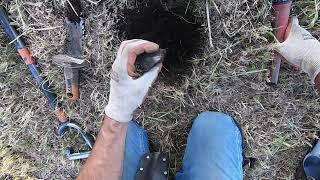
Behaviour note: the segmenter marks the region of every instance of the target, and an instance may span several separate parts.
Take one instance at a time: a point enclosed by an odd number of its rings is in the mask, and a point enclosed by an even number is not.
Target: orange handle
[[[78,85],[74,84],[72,86],[72,96],[69,97],[68,95],[69,99],[71,100],[75,100],[73,101],[80,99],[80,90]]]
[[[71,100],[78,100],[80,98],[79,81],[79,69],[75,68],[66,68],[65,66],[64,71],[65,78],[66,90],[66,94],[70,101]]]
[[[56,109],[54,113],[58,119],[60,123],[63,123],[69,120],[69,118],[65,113],[63,109],[64,108],[59,108],[57,109]]]
[[[27,48],[21,48],[23,49],[18,49],[18,52],[21,57],[27,65],[34,64],[36,64],[35,58],[33,57],[31,51]]]

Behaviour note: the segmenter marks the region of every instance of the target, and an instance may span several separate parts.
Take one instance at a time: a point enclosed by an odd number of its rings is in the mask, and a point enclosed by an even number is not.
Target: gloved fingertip
[[[268,46],[267,49],[269,50],[273,50],[277,51],[281,49],[283,45],[282,43],[278,42],[276,43],[274,43]]]
[[[294,38],[299,38],[299,37],[301,33],[301,26],[299,25],[299,21],[297,17],[298,16],[293,16],[291,17],[285,32],[284,37],[284,41],[288,41],[286,40]]]
[[[296,25],[300,26],[299,23],[298,17],[296,16],[292,16],[290,20],[291,20],[292,25]]]
[[[159,45],[153,42],[148,42],[144,44],[145,52],[148,53],[152,53],[158,51],[160,47],[159,46]]]
[[[288,25],[287,30],[288,37],[291,37],[289,36],[294,35],[300,32],[301,31],[301,27],[299,23],[299,21],[297,17],[298,16],[293,16],[291,19],[291,20]]]
[[[161,65],[158,65],[154,67],[149,71],[139,78],[136,80],[142,83],[147,83],[151,85],[151,84],[157,77],[161,69]]]

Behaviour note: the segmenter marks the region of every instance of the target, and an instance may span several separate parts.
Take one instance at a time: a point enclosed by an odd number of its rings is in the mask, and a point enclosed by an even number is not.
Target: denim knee
[[[231,116],[225,114],[220,112],[203,112],[197,117],[193,124],[193,129],[198,129],[201,131],[203,131],[205,129],[210,129],[211,132],[218,132],[214,130],[216,129],[218,130],[225,129],[236,129],[240,130],[239,129],[234,120]]]
[[[243,173],[242,165],[243,163],[243,148],[242,146],[243,142],[241,132],[233,118],[223,113],[217,112],[203,112],[198,116],[194,122],[188,137],[188,141],[184,157],[183,170],[176,175],[176,180],[211,179],[242,179]]]

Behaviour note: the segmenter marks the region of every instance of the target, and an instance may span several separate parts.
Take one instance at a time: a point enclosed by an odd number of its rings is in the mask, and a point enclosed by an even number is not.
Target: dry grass
[[[319,100],[308,77],[287,65],[282,68],[280,83],[277,87],[269,87],[265,82],[269,64],[273,55],[266,47],[270,42],[268,32],[270,28],[270,2],[266,0],[243,1],[239,0],[224,1],[210,0],[211,25],[214,48],[209,48],[209,44],[204,45],[204,53],[193,59],[193,69],[191,75],[184,77],[182,83],[173,85],[162,81],[156,83],[141,110],[137,112],[137,117],[149,131],[154,149],[169,152],[171,159],[171,171],[173,172],[180,168],[187,134],[196,115],[203,111],[220,111],[232,114],[242,126],[246,137],[247,147],[246,155],[257,158],[255,167],[246,171],[246,179],[294,179],[295,169],[312,142],[317,136],[320,112]],[[63,152],[67,144],[75,139],[59,140],[55,133],[57,122],[47,107],[46,100],[36,88],[26,68],[18,59],[5,37],[4,32],[0,30],[0,122],[0,144],[24,160],[14,161],[22,166],[27,162],[29,171],[28,176],[37,178],[72,179],[78,172],[83,162],[71,162],[65,159]],[[117,48],[121,41],[112,27],[118,10],[130,1],[122,2],[107,0],[96,6],[94,1],[83,1],[87,18],[86,54],[92,65],[83,70],[82,97],[80,103],[72,104],[65,102],[68,112],[89,131],[97,135],[103,116],[103,109],[107,102],[109,72]],[[62,69],[51,64],[50,57],[62,51],[64,35],[61,11],[63,3],[57,0],[46,1],[36,0],[24,0],[4,1],[0,3],[9,7],[14,23],[20,27],[34,53],[38,58],[44,74],[54,83],[58,93],[62,95],[61,100],[65,101]],[[316,36],[320,35],[318,15],[319,1],[296,1],[296,11],[302,21]],[[195,9],[195,16],[203,17],[205,22],[205,4],[199,0]],[[12,176],[23,176],[16,167],[15,172],[9,171]],[[1,165],[4,158],[1,152]],[[203,35],[207,37],[207,31]]]
[[[35,178],[30,177],[30,175],[34,170],[34,168],[31,168],[30,162],[28,158],[22,156],[23,153],[15,154],[11,153],[9,148],[6,148],[0,147],[0,155],[1,159],[0,172],[0,178],[3,179],[25,179],[30,180]]]

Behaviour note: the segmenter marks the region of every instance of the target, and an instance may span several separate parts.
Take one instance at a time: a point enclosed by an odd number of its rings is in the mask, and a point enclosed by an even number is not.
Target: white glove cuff
[[[132,114],[128,113],[126,113],[123,109],[119,108],[118,108],[114,105],[111,103],[109,103],[105,108],[105,112],[106,116],[107,116],[114,120],[118,122],[124,123],[129,122],[132,120],[133,116]]]

